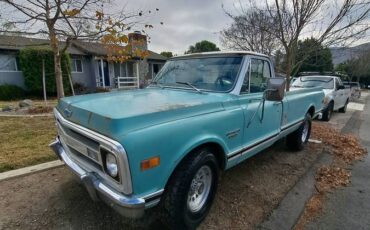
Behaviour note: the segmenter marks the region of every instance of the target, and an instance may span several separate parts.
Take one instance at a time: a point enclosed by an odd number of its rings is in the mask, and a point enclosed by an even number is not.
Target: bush
[[[43,96],[42,71],[42,65],[43,59],[45,66],[45,76],[46,90],[48,95],[54,96],[57,94],[55,78],[54,62],[54,58],[53,53],[50,49],[44,48],[28,48],[20,50],[19,56],[20,68],[22,70],[24,77],[25,85],[30,94],[36,96]],[[63,84],[66,95],[71,93],[71,91],[68,77],[71,73],[70,68],[71,63],[68,54],[61,54],[61,61],[63,77]]]
[[[25,91],[21,88],[17,86],[13,85],[0,85],[0,100],[10,100],[23,99],[25,96]]]

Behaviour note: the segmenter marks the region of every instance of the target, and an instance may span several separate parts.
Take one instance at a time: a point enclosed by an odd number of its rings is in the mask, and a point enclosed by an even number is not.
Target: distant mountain
[[[351,47],[336,47],[330,48],[330,52],[331,50],[333,64],[336,65],[340,63],[342,63],[353,58],[355,58],[359,56],[364,52],[366,51],[370,51],[370,41],[369,43],[365,43],[357,46]]]

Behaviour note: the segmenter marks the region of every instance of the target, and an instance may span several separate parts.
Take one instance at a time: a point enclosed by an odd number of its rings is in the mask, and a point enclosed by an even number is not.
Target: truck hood
[[[168,122],[208,113],[224,110],[222,102],[232,95],[227,94],[213,93],[203,93],[201,94],[191,90],[181,90],[153,88],[146,88],[148,89],[125,91],[119,91],[62,98],[57,105],[57,109],[64,118],[70,121],[95,131],[111,138],[115,139],[132,131]]]

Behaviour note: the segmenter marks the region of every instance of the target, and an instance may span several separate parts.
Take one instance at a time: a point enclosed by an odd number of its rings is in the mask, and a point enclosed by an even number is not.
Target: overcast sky
[[[235,10],[234,3],[239,2],[236,0],[149,0],[131,0],[127,2],[128,9],[139,9],[152,10],[158,8],[159,11],[151,15],[147,20],[154,25],[154,29],[148,31],[151,41],[149,45],[149,49],[157,52],[166,51],[171,51],[178,54],[182,54],[186,51],[188,47],[196,42],[203,40],[208,40],[214,42],[221,48],[219,36],[219,32],[224,28],[231,24],[231,20],[225,14],[222,5],[229,10]],[[164,25],[159,25],[162,20]]]

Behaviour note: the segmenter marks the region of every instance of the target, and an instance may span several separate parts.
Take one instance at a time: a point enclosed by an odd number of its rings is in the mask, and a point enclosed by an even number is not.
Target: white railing
[[[130,89],[139,88],[139,81],[138,77],[118,77],[117,76],[116,81],[117,88],[122,89]]]

